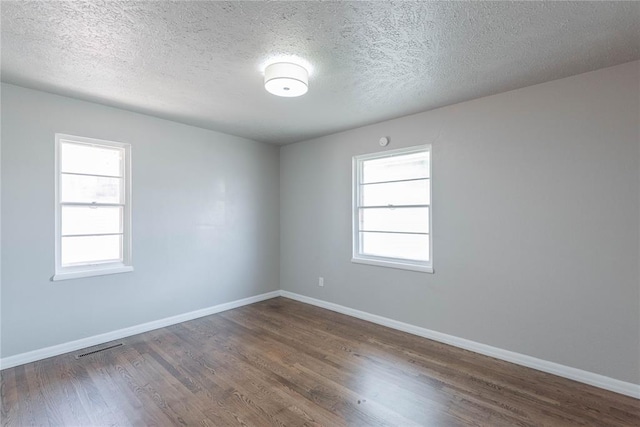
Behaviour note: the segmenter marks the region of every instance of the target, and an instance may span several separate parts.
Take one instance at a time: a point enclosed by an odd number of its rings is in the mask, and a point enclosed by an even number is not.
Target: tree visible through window
[[[354,213],[353,261],[370,264],[432,272],[431,209],[431,150],[429,145],[354,157]]]

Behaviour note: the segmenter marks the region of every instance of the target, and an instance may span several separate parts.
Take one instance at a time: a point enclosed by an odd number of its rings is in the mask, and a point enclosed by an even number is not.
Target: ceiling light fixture
[[[265,68],[264,77],[264,81],[265,89],[272,94],[283,97],[295,97],[303,95],[308,91],[308,71],[303,67],[296,64],[284,62],[280,62],[271,64]]]

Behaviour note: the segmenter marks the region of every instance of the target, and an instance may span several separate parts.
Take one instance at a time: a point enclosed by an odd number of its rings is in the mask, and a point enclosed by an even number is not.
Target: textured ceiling
[[[290,143],[420,111],[639,59],[640,55],[640,3],[600,2],[295,2],[153,2],[128,1],[56,2],[2,1],[1,6],[1,39],[2,81],[107,104],[270,143]],[[261,69],[270,60],[295,56],[311,64],[310,92],[301,98],[277,98],[263,90]]]

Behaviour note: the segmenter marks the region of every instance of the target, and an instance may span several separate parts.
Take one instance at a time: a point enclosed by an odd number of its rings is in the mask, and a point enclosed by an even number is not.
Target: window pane
[[[121,178],[110,178],[61,174],[61,198],[62,202],[99,203],[122,203],[121,190]]]
[[[362,182],[364,183],[388,181],[419,178],[428,178],[430,173],[429,168],[429,152],[416,153],[363,161],[362,168]]]
[[[392,258],[396,258],[419,261],[429,261],[429,235],[394,234],[386,233],[373,233],[361,232],[360,237],[361,251],[363,254],[377,256]]]
[[[362,206],[375,206],[400,205],[409,205],[430,204],[430,197],[429,180],[425,180],[398,182],[379,184],[369,184],[360,186],[362,201]]]
[[[76,237],[62,237],[62,245],[61,260],[63,266],[100,262],[113,261],[122,261],[122,235],[116,235],[114,236]]]
[[[124,150],[119,148],[100,146],[94,146],[86,144],[79,144],[67,142],[61,142],[61,172],[90,174],[116,176],[122,176],[122,165]]]
[[[360,209],[360,230],[377,231],[413,232],[422,233],[429,233],[429,208],[384,208]]]
[[[123,233],[123,207],[94,207],[72,206],[62,206],[62,235],[94,234]]]

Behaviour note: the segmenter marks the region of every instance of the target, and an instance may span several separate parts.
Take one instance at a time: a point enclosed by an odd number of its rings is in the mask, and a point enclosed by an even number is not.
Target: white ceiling
[[[147,2],[129,1],[55,2],[2,1],[1,8],[2,81],[107,104],[270,143],[290,143],[428,109],[640,59],[640,3],[602,2],[473,2]],[[292,56],[302,58],[312,66],[309,93],[299,98],[277,98],[263,89],[261,69],[268,61]]]

